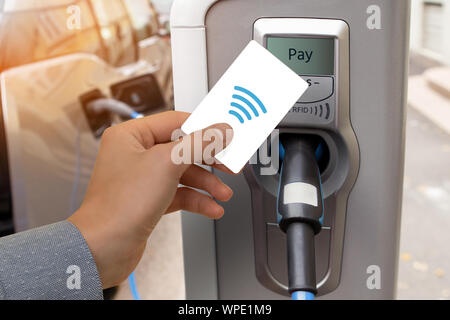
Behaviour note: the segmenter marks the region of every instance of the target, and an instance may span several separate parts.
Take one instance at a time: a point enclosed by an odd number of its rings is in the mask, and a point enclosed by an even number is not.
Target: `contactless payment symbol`
[[[245,122],[245,118],[249,121],[260,116],[260,113],[266,114],[267,110],[262,102],[254,93],[247,89],[239,86],[234,87],[235,92],[232,97],[235,100],[230,104],[232,108],[228,113],[238,119],[241,124]]]

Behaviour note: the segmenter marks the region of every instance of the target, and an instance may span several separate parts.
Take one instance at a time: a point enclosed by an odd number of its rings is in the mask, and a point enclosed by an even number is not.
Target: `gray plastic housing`
[[[215,2],[207,12],[205,22],[208,85],[211,89],[239,53],[253,37],[254,22],[262,18],[299,18],[332,19],[344,21],[349,27],[349,119],[351,126],[337,134],[333,131],[289,125],[288,131],[318,133],[336,149],[336,155],[348,145],[342,138],[352,133],[344,131],[351,128],[356,138],[358,148],[348,149],[348,158],[358,159],[356,164],[351,163],[348,170],[356,170],[354,183],[350,180],[348,195],[341,201],[345,207],[342,231],[339,268],[328,287],[322,286],[323,299],[391,299],[395,297],[403,178],[406,84],[409,41],[409,0],[320,0],[315,1],[297,0],[281,1],[263,0],[253,1],[227,0]],[[229,176],[219,173],[222,179],[234,189],[235,197],[225,205],[226,216],[211,227],[198,217],[187,213],[183,218],[183,234],[187,299],[284,299],[283,278],[278,285],[271,278],[265,283],[257,273],[257,257],[265,254],[273,260],[285,261],[284,243],[275,223],[268,223],[266,231],[254,224],[254,215],[274,206],[275,198],[268,190],[273,183],[268,181],[265,185],[249,166],[243,176]],[[328,261],[329,252],[325,249],[328,243],[335,243],[331,230],[325,230],[319,235],[316,261]],[[318,279],[330,276],[329,263],[318,263]],[[380,270],[380,286],[375,288],[369,284],[373,269]],[[255,246],[255,229],[269,239],[266,246]],[[283,263],[271,266],[270,274],[284,275]],[[254,194],[259,185],[261,190],[260,200],[255,201]],[[372,22],[378,12],[381,25]],[[325,205],[329,211],[333,209],[333,201]],[[205,250],[211,242],[215,250]],[[350,172],[341,172],[346,180]]]

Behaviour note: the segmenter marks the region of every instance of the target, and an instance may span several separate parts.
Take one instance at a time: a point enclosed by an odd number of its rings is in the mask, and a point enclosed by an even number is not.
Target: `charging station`
[[[250,40],[256,40],[306,80],[310,86],[279,126],[279,134],[294,134],[315,136],[323,142],[326,156],[319,164],[321,173],[324,211],[322,230],[315,238],[315,264],[318,296],[328,299],[393,299],[395,295],[402,197],[407,66],[408,62],[410,0],[284,0],[280,1],[264,0],[176,0],[172,9],[172,43],[176,110],[192,112]],[[240,176],[218,175],[234,189],[234,198],[225,205],[225,217],[219,221],[210,221],[189,213],[183,215],[183,233],[186,291],[187,299],[285,299],[288,295],[286,236],[277,224],[277,191],[280,175],[263,176],[259,164],[249,164]]]

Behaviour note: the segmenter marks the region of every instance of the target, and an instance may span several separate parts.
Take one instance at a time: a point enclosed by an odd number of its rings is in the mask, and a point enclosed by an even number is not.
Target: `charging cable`
[[[278,217],[280,229],[287,234],[288,271],[289,291],[293,300],[313,300],[317,293],[315,267],[315,248],[314,244],[315,236],[321,231],[323,214],[323,202],[321,178],[316,156],[317,147],[319,143],[315,136],[289,135],[281,136],[281,143],[284,157],[280,174],[278,205]]]
[[[99,113],[105,111],[109,111],[116,114],[133,119],[139,119],[145,116],[135,111],[128,105],[118,100],[113,99],[109,98],[100,98],[102,99],[97,99],[89,103],[86,107],[94,112]],[[128,281],[132,295],[134,300],[141,300],[136,284],[135,271],[129,276]]]
[[[132,294],[134,300],[141,300],[137,287],[136,283],[135,272],[134,272],[129,276],[128,281],[130,288],[130,290]]]
[[[143,115],[135,111],[128,105],[118,100],[109,98],[100,98],[102,99],[97,99],[91,102],[86,107],[95,112],[100,113],[103,111],[109,111],[124,117],[128,117],[134,119],[143,118]]]

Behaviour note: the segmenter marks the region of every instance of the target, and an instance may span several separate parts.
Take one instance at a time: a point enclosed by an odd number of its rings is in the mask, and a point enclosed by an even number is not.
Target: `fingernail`
[[[225,212],[224,208],[222,206],[218,205],[219,206],[216,206],[214,214],[214,219],[219,220],[217,219],[221,219],[224,216]]]
[[[232,189],[227,185],[225,185],[226,189],[226,191],[228,194],[228,196],[226,202],[228,202],[232,198],[234,193]]]

